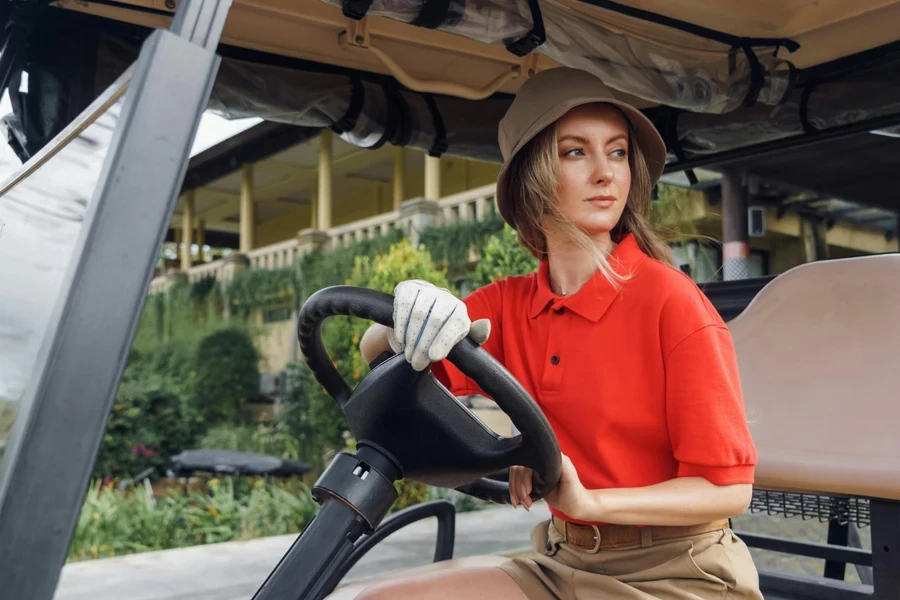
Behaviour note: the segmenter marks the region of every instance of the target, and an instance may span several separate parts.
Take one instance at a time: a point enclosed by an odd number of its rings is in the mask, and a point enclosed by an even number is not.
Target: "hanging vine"
[[[489,237],[499,232],[503,229],[504,222],[497,212],[491,212],[486,218],[480,221],[464,221],[450,226],[436,226],[425,229],[420,236],[420,244],[428,250],[437,265],[447,270],[447,276],[450,281],[457,281],[468,277],[470,266],[470,250],[483,248]]]

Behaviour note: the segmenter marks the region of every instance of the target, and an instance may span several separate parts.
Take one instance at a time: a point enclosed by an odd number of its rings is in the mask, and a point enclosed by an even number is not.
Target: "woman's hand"
[[[558,484],[550,493],[546,495],[545,500],[549,506],[565,514],[570,518],[578,520],[596,520],[595,510],[590,510],[591,505],[596,501],[591,494],[582,484],[572,462],[566,455],[562,454],[561,476]]]
[[[480,345],[488,339],[490,332],[490,323],[486,318],[471,323],[465,304],[446,289],[437,287],[427,281],[409,280],[400,283],[394,288],[393,329],[389,330],[387,341],[395,354],[403,353],[414,369],[421,372],[431,364],[445,359],[453,347],[471,333],[474,341]]]
[[[521,503],[529,512],[533,501],[530,496],[532,489],[532,480],[533,470],[527,467],[521,466],[514,466],[510,468],[509,477],[509,491],[512,505],[515,509]]]
[[[588,507],[596,503],[590,492],[582,485],[572,462],[566,455],[562,454],[561,476],[558,484],[544,499],[550,507],[558,510],[573,519],[581,519],[588,511]],[[510,468],[509,481],[509,489],[511,501],[514,508],[521,504],[529,511],[533,503],[531,498],[533,470],[523,466],[514,466]]]

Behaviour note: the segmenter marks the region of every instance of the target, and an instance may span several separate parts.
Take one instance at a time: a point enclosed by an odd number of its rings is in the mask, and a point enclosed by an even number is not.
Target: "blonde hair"
[[[627,279],[630,275],[613,271],[605,253],[599,249],[589,235],[564,216],[559,207],[556,196],[559,183],[559,161],[557,145],[557,125],[553,124],[544,129],[519,151],[510,163],[508,185],[513,225],[517,232],[519,243],[540,261],[548,255],[547,233],[548,225],[562,231],[571,241],[591,255],[602,274],[614,285]],[[644,254],[673,266],[672,251],[650,224],[652,182],[643,152],[629,125],[629,148],[628,157],[632,180],[625,206],[619,221],[610,233],[613,241],[618,243],[630,232]]]

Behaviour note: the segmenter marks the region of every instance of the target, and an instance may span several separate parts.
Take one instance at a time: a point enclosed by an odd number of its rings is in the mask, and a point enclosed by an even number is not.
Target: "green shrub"
[[[250,481],[248,485],[237,485],[233,478],[220,480],[211,480],[207,494],[196,492],[186,496],[171,491],[162,498],[153,498],[143,487],[125,493],[96,483],[89,490],[78,519],[69,551],[69,560],[80,560],[234,540],[245,540],[267,536],[297,533],[305,527],[318,507],[306,487],[293,479],[275,484],[258,479]]]
[[[503,229],[489,238],[482,252],[471,280],[474,287],[481,287],[490,283],[495,280],[510,276],[524,275],[534,272],[538,266],[538,261],[526,250],[519,243],[515,231],[506,224]]]
[[[201,448],[228,450],[243,452],[261,453],[291,460],[303,459],[300,452],[300,445],[297,439],[288,432],[287,425],[283,420],[270,424],[266,423],[252,424],[222,424],[214,427],[206,432],[199,444]]]
[[[441,268],[452,281],[468,278],[469,272],[469,256],[471,250],[479,251],[491,236],[503,229],[504,222],[497,212],[493,211],[480,220],[461,221],[452,225],[440,225],[425,229],[420,236],[420,245],[427,250],[433,259],[436,266]]]
[[[395,512],[407,507],[429,501],[435,499],[435,488],[426,484],[416,481],[408,479],[405,479],[394,482],[394,486],[398,493],[398,498],[391,508],[391,512]]]
[[[169,464],[169,458],[194,444],[203,430],[203,424],[199,416],[188,401],[172,391],[163,378],[156,376],[148,376],[144,378],[123,380],[117,392],[95,464],[93,475],[98,478],[112,477],[119,478],[132,476],[149,467],[163,471]]]
[[[315,380],[309,367],[304,363],[296,363],[288,366],[285,385],[284,412],[281,419],[289,433],[297,442],[300,460],[307,461],[316,477],[325,468],[335,452],[343,448],[348,427],[346,417],[337,404]],[[339,371],[346,377],[346,368],[341,368],[339,362]]]
[[[215,332],[203,338],[197,346],[194,359],[193,398],[197,408],[208,427],[223,422],[238,422],[243,415],[241,408],[244,401],[257,395],[259,388],[259,356],[251,337],[245,330],[233,326]]]

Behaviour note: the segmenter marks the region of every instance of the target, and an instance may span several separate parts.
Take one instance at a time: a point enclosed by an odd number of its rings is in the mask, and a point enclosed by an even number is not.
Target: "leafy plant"
[[[420,237],[420,244],[433,258],[436,266],[443,269],[448,277],[453,281],[466,278],[469,272],[469,259],[471,250],[479,251],[490,236],[502,230],[504,222],[497,212],[492,212],[483,219],[478,221],[462,221],[456,224],[430,227],[423,231]]]
[[[278,269],[246,269],[238,273],[229,283],[225,291],[233,319],[237,317],[246,319],[251,312],[265,308],[284,306],[292,307],[296,305],[300,287],[299,274],[296,267],[291,266]]]
[[[170,456],[178,453],[195,442],[202,431],[203,423],[188,401],[168,388],[163,378],[150,376],[138,379],[130,379],[123,381],[118,390],[94,466],[94,477],[105,478],[132,476],[149,467],[162,470],[168,465]]]
[[[300,454],[299,458],[309,464],[314,473],[320,473],[328,463],[334,452],[342,448],[348,427],[346,417],[334,401],[315,380],[308,366],[304,362],[288,365],[286,381],[286,392],[284,400],[285,411],[282,418],[287,430],[297,441]]]
[[[69,550],[69,560],[81,560],[235,540],[245,540],[266,536],[297,533],[305,527],[318,507],[305,486],[294,479],[271,484],[256,478],[247,486],[237,485],[237,479],[226,478],[221,480],[210,480],[206,493],[194,492],[185,496],[172,491],[157,499],[141,487],[125,493],[95,481],[86,495]]]
[[[216,426],[207,431],[199,443],[199,447],[204,448],[258,453],[270,455],[292,460],[303,459],[300,449],[300,442],[289,432],[285,421],[278,421],[272,424],[265,423],[253,424],[233,424],[227,423]]]
[[[661,235],[669,243],[679,242],[700,237],[697,227],[690,217],[690,211],[692,204],[703,200],[703,192],[673,185],[657,184],[657,197],[651,204],[650,223]]]
[[[258,366],[259,356],[252,339],[246,331],[238,328],[226,328],[210,334],[198,344],[193,362],[195,371],[193,396],[195,404],[207,425],[213,425],[224,421],[235,422],[242,417],[242,405],[245,400],[253,397],[258,393],[260,376]]]
[[[495,280],[510,276],[525,275],[530,273],[537,269],[538,261],[526,250],[519,244],[516,232],[506,224],[503,229],[490,237],[485,246],[471,279],[473,286],[480,287],[488,284]]]

